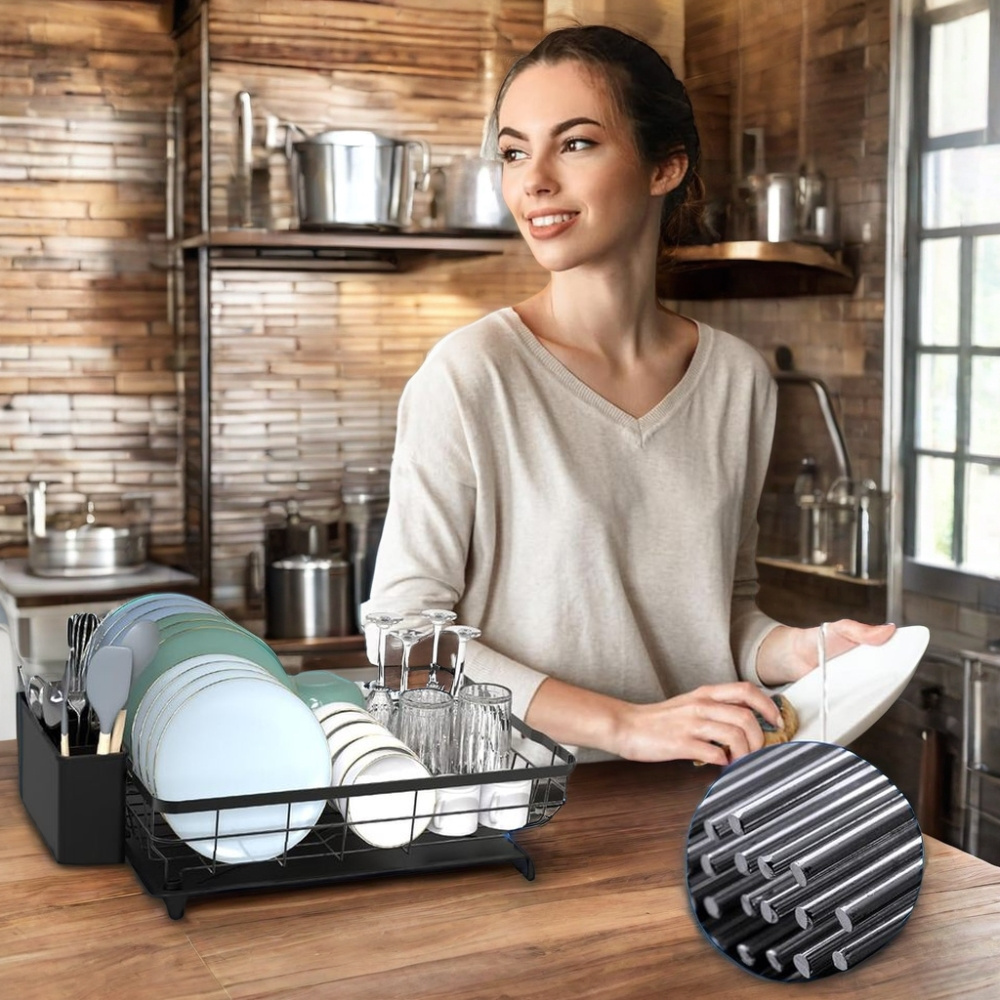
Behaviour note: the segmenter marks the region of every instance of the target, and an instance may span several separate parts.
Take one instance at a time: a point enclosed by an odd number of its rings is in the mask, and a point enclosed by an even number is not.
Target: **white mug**
[[[478,810],[480,801],[479,785],[464,785],[438,788],[436,804],[429,828],[433,832],[443,836],[457,837],[470,835],[476,831],[479,820]]]
[[[479,807],[479,823],[487,827],[499,830],[517,830],[528,824],[529,808],[532,786],[532,778],[522,780],[488,783],[480,786]]]

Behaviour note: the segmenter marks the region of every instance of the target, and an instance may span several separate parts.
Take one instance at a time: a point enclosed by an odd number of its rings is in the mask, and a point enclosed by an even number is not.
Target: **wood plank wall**
[[[157,5],[143,3],[35,0],[4,0],[0,5],[0,455],[0,493],[17,493],[31,480],[50,480],[53,494],[80,500],[86,494],[99,499],[132,490],[150,491],[154,497],[154,544],[172,544],[180,538],[177,381],[170,367],[174,336],[167,321],[164,235],[165,125],[173,87],[174,48]]]

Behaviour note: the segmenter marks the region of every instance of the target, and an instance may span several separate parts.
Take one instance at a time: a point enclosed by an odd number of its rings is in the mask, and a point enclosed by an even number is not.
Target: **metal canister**
[[[796,175],[776,173],[766,174],[765,186],[757,194],[757,238],[770,242],[782,242],[794,240],[797,232],[796,204],[798,179]]]
[[[267,637],[272,638],[311,638],[349,635],[351,631],[349,592],[349,564],[339,556],[317,557],[299,554],[280,559],[268,565],[265,571],[266,619]]]
[[[361,617],[361,606],[370,596],[375,562],[389,502],[389,476],[390,468],[388,464],[349,464],[345,466],[341,490],[346,540],[346,553],[351,566],[351,589],[355,623],[359,633],[364,632]]]

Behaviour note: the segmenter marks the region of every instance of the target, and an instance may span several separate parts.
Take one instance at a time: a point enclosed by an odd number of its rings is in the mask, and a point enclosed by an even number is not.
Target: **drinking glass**
[[[437,679],[437,672],[440,666],[438,657],[440,636],[444,627],[456,621],[457,615],[454,611],[442,609],[426,609],[420,613],[433,625],[433,642],[431,659],[426,687],[434,689],[441,689],[441,685]]]
[[[464,681],[464,673],[467,643],[471,640],[477,638],[481,635],[481,630],[473,626],[461,625],[450,625],[445,630],[457,636],[458,640],[458,649],[456,655],[454,673],[451,689],[453,696],[457,695]]]
[[[472,774],[506,770],[509,766],[511,754],[511,710],[512,694],[510,689],[502,685],[490,683],[467,683],[462,686],[455,697],[456,731],[454,768],[457,773]]]
[[[403,620],[404,616],[392,613],[374,612],[365,615],[365,625],[378,628],[377,674],[375,683],[370,686],[366,699],[366,708],[375,720],[383,725],[388,726],[395,708],[392,695],[385,682],[385,670],[386,636],[388,631]]]
[[[400,694],[407,691],[411,650],[415,644],[429,635],[430,631],[425,628],[412,627],[389,631],[389,634],[399,640],[402,646],[401,674],[399,690]]]
[[[449,773],[452,753],[452,696],[442,689],[415,688],[400,692],[393,729],[397,738],[407,745],[417,756],[433,775]]]

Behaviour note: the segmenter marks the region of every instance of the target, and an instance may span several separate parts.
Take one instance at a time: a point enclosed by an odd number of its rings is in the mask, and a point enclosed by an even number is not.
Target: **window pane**
[[[974,242],[973,332],[972,337],[974,345],[1000,347],[1000,236],[978,237]]]
[[[937,240],[926,240],[921,243],[920,310],[920,340],[923,345],[952,346],[959,344],[959,267],[960,239],[956,237]]]
[[[923,157],[923,225],[927,229],[997,223],[1000,219],[1000,188],[995,179],[1000,173],[1000,146],[991,145],[940,150],[925,153]]]
[[[965,555],[962,569],[992,577],[1000,577],[1000,518],[996,515],[1000,507],[1000,468],[977,464],[969,464],[967,476],[967,504],[964,545]]]
[[[915,558],[923,562],[953,565],[952,552],[954,490],[954,465],[952,460],[920,456],[917,461],[916,532]]]
[[[954,451],[956,442],[957,357],[953,355],[925,355],[919,358],[915,444],[920,449],[940,451]]]
[[[971,411],[970,416],[970,452],[975,455],[1000,458],[1000,357],[972,357]],[[1000,522],[1000,507],[994,515]]]
[[[989,11],[982,11],[972,15],[931,26],[928,104],[928,133],[931,137],[954,134],[986,128],[987,122],[987,105],[989,62]]]

